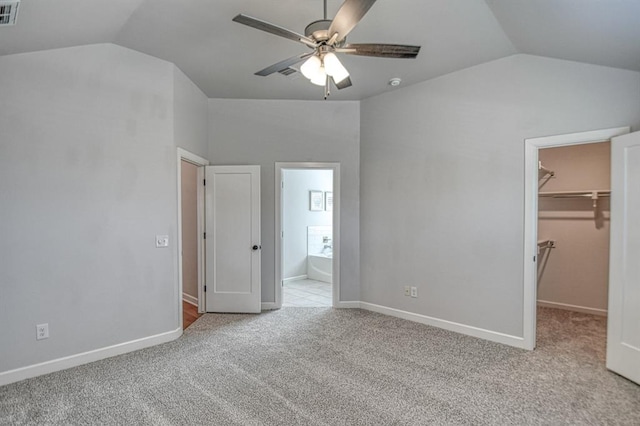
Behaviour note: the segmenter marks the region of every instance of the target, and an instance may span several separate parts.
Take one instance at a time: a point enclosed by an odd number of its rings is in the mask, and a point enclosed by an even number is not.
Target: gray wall
[[[274,273],[275,195],[275,162],[339,162],[341,166],[341,301],[359,300],[359,195],[360,173],[359,168],[360,104],[356,102],[241,100],[210,99],[210,136],[209,157],[213,164],[256,164],[261,166],[262,254],[262,302],[273,302],[275,295]]]
[[[176,145],[190,152],[206,159],[208,154],[208,99],[204,94],[181,70],[174,66],[174,137]]]
[[[540,253],[538,265],[538,300],[590,309],[607,310],[608,295],[610,216],[609,197],[601,198],[594,210],[591,198],[551,198],[541,197],[539,201],[538,224],[538,240],[552,239],[556,241],[556,247]],[[539,191],[570,191],[610,189],[610,142],[541,149],[539,151],[539,158],[546,167],[555,171],[555,177],[540,180],[542,186]]]
[[[177,223],[176,150],[175,134],[192,133],[174,128],[174,99],[193,99],[193,93],[182,94],[182,85],[176,85],[176,69],[169,63],[110,43],[0,57],[0,80],[3,90],[0,100],[0,126],[3,130],[0,148],[0,231],[4,241],[0,245],[0,353],[0,372],[175,330],[179,327],[176,227]],[[50,339],[35,341],[35,324],[49,323]],[[169,249],[155,249],[156,234],[169,234]],[[206,125],[203,137],[191,147],[206,155]],[[199,114],[206,122],[207,108],[200,100],[202,110]]]
[[[523,263],[524,139],[534,137],[629,125],[637,129],[640,122],[640,73],[533,56],[515,55],[365,100],[361,106],[361,291],[364,301],[517,336],[523,336]],[[419,297],[414,299],[403,296],[404,285],[418,286]]]
[[[309,190],[316,190],[324,192],[333,190],[333,172],[329,170],[284,170],[283,209],[282,208],[284,238],[283,239],[283,279],[307,275],[307,254],[308,250],[307,237],[307,226],[332,226],[333,211],[309,211]]]

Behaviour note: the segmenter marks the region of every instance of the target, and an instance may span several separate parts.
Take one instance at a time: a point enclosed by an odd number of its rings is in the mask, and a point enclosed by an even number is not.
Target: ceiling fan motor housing
[[[329,40],[329,33],[328,31],[332,22],[331,20],[323,20],[325,19],[312,22],[305,28],[305,36],[309,37],[320,43],[325,42]]]

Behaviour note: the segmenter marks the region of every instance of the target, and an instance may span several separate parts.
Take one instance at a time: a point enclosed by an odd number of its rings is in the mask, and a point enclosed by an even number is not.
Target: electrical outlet
[[[418,291],[417,287],[411,287],[410,292],[411,297],[416,298],[418,297]]]
[[[405,286],[404,289],[404,295],[406,296],[410,296],[411,292],[410,294],[410,286]]]
[[[169,236],[167,235],[157,235],[156,238],[156,247],[159,248],[165,248],[169,246]]]
[[[49,338],[49,332],[48,323],[44,323],[46,324],[40,324],[36,325],[36,338],[37,340],[41,340]]]

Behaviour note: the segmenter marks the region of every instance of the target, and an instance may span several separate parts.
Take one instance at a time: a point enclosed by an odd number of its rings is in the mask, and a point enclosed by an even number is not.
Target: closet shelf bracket
[[[550,249],[555,248],[555,240],[542,240],[537,242],[538,251],[537,249],[538,255],[542,249]]]
[[[541,161],[539,161],[538,164],[539,171],[543,171],[547,176],[547,174],[553,177],[555,176],[555,172],[543,166]]]

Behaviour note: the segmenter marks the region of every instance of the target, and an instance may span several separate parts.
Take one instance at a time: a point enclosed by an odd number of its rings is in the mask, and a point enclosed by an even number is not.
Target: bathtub
[[[308,255],[307,260],[307,277],[310,279],[330,283],[332,283],[332,254],[317,254],[313,255]]]

